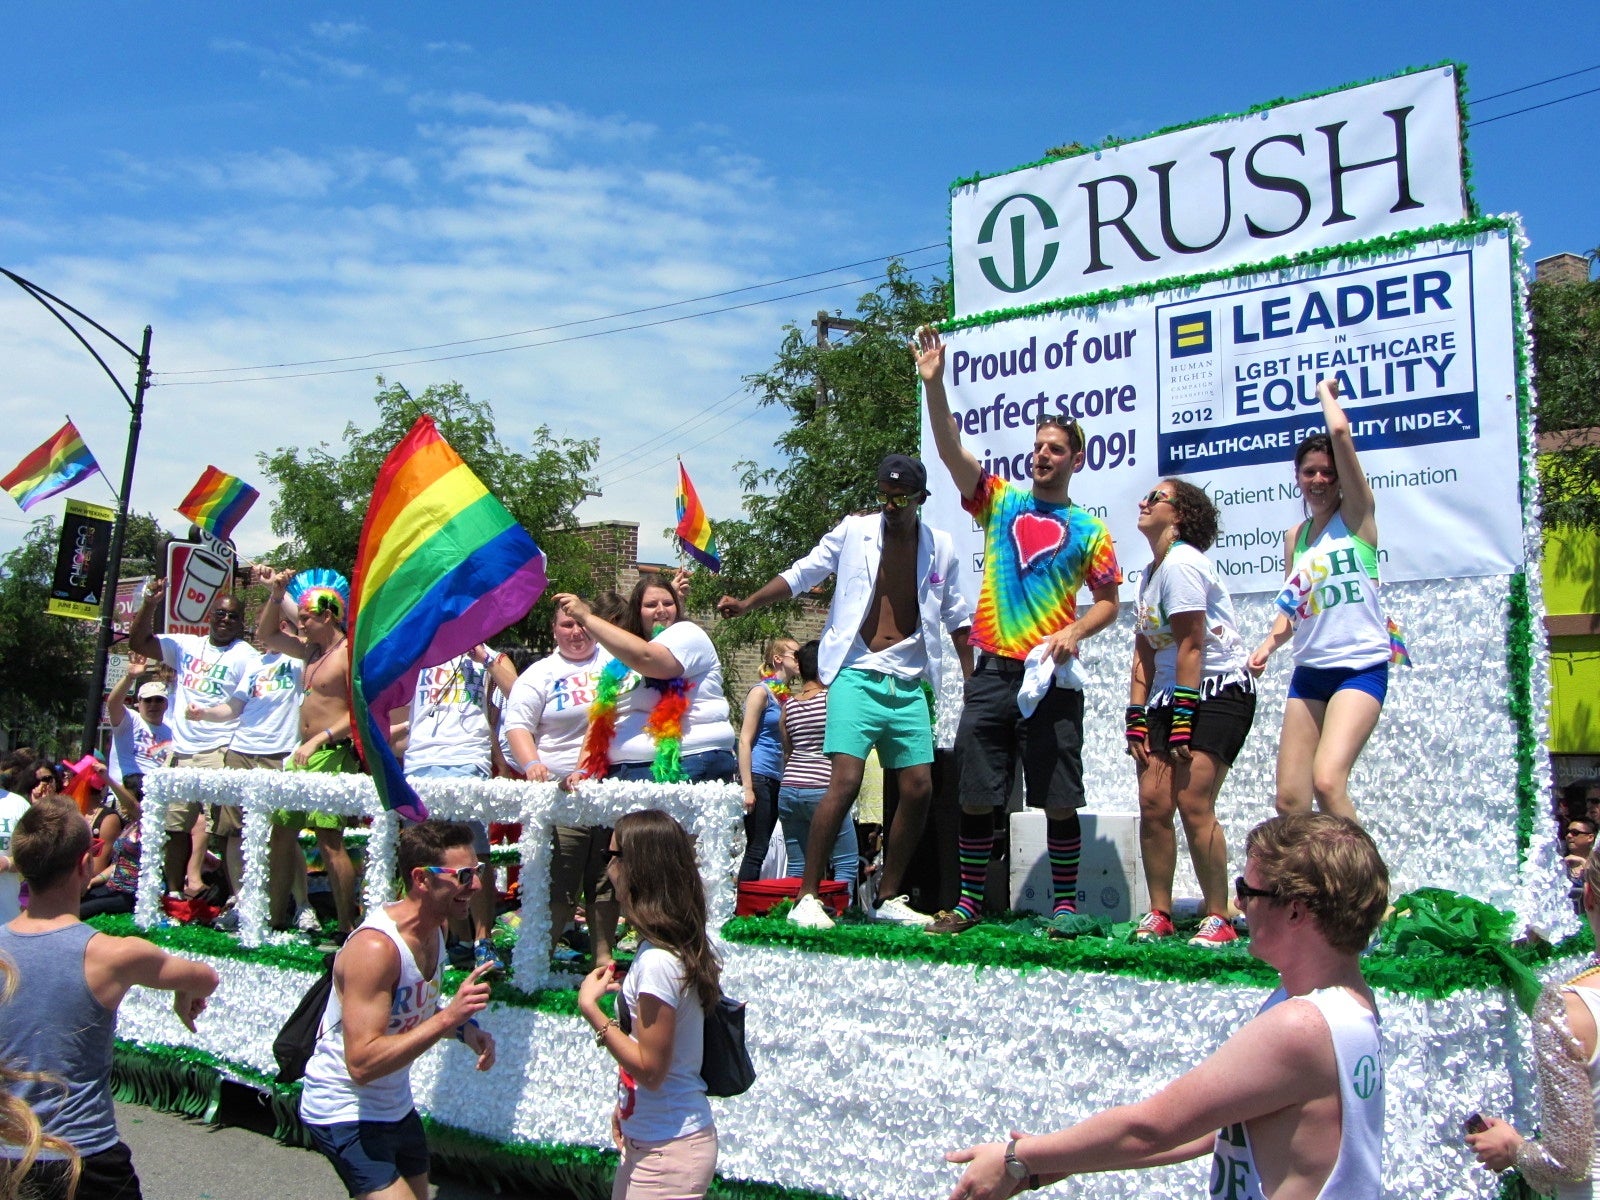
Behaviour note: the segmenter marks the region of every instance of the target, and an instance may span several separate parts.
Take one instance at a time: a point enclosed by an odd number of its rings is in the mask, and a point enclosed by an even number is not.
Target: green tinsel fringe
[[[1539,789],[1535,769],[1539,751],[1534,732],[1536,726],[1532,697],[1532,674],[1534,653],[1532,609],[1526,573],[1519,572],[1512,576],[1509,594],[1506,634],[1510,692],[1506,703],[1515,726],[1515,752],[1517,776],[1517,840],[1519,863],[1526,860],[1539,807]]]
[[[310,1145],[298,1115],[299,1085],[281,1086],[254,1069],[203,1051],[166,1045],[118,1041],[114,1049],[112,1083],[116,1099],[215,1122],[225,1079],[256,1088],[270,1108],[278,1141],[301,1146]],[[617,1163],[617,1153],[588,1146],[514,1141],[501,1142],[424,1116],[431,1154],[449,1173],[497,1191],[550,1193],[557,1190],[585,1200],[607,1200]],[[717,1176],[708,1194],[716,1200],[840,1200],[834,1196],[757,1181],[732,1180]]]
[[[1336,260],[1355,262],[1385,256],[1424,242],[1468,238],[1498,229],[1511,234],[1514,224],[1508,217],[1492,216],[1445,224],[1246,263],[1212,271],[1166,277],[1028,305],[990,310],[939,323],[943,332],[997,324],[1014,319],[1089,308],[1146,295],[1190,289],[1219,280],[1289,270]]]
[[[736,944],[773,945],[858,958],[910,959],[983,969],[1087,971],[1170,981],[1260,987],[1276,985],[1276,971],[1249,955],[1246,942],[1219,951],[1190,947],[1178,938],[1154,942],[1131,941],[1132,923],[1116,927],[1111,938],[1050,939],[1037,918],[1024,913],[984,922],[956,938],[931,938],[917,930],[844,918],[831,930],[807,930],[788,923],[779,908],[767,916],[734,918],[723,925],[722,937]],[[1395,901],[1402,914],[1382,927],[1379,943],[1362,958],[1362,971],[1373,987],[1422,998],[1444,998],[1465,990],[1509,989],[1520,1003],[1531,1003],[1528,984],[1532,967],[1550,960],[1593,953],[1592,941],[1579,935],[1557,944],[1512,944],[1514,916],[1476,900],[1439,889],[1422,889]]]

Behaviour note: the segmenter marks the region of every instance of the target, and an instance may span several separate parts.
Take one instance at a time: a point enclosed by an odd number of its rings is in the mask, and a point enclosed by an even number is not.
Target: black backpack
[[[323,1017],[333,989],[333,966],[336,955],[329,953],[324,958],[324,969],[307,990],[280,1030],[273,1044],[273,1055],[280,1068],[275,1081],[280,1084],[290,1084],[301,1079],[315,1049]]]

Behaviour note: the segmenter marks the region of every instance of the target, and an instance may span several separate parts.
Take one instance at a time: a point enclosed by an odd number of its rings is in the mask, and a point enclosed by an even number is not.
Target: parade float
[[[1460,1145],[1460,1118],[1475,1109],[1533,1125],[1527,1006],[1540,980],[1576,969],[1576,931],[1543,798],[1546,676],[1521,234],[1515,217],[1479,214],[1467,188],[1461,68],[1445,65],[1055,157],[1003,174],[957,181],[951,196],[953,311],[944,328],[951,402],[967,443],[991,471],[1021,476],[1035,421],[1048,410],[1084,420],[1089,452],[1072,494],[1109,522],[1131,576],[1135,499],[1166,474],[1203,482],[1223,512],[1217,551],[1244,629],[1267,629],[1281,578],[1282,531],[1300,517],[1289,461],[1294,443],[1320,421],[1312,396],[1317,375],[1339,371],[1383,527],[1385,607],[1402,622],[1414,666],[1395,675],[1382,721],[1351,778],[1351,794],[1391,869],[1398,910],[1363,963],[1383,1011],[1386,1197],[1493,1196],[1500,1186]],[[695,835],[730,994],[748,1001],[748,1038],[760,1078],[746,1095],[717,1102],[719,1195],[906,1199],[943,1195],[957,1178],[943,1152],[1019,1129],[1039,1132],[1144,1096],[1209,1053],[1260,1005],[1275,976],[1240,944],[1220,952],[1107,937],[1053,942],[1028,918],[1000,919],[953,939],[847,921],[832,931],[797,930],[778,917],[734,917],[734,872],[741,849],[740,792],[732,786],[599,783],[575,791],[510,781],[424,781],[417,788],[433,815],[520,824],[521,924],[484,1023],[499,1040],[499,1065],[479,1076],[463,1048],[447,1043],[417,1061],[412,1080],[436,1153],[458,1170],[517,1189],[606,1194],[615,1160],[607,1123],[615,1069],[575,1010],[576,974],[551,963],[547,892],[551,826],[605,824],[641,806],[668,810]],[[296,1089],[273,1084],[272,1038],[323,964],[305,941],[266,931],[263,869],[270,812],[308,808],[367,817],[366,903],[390,896],[397,822],[366,777],[180,770],[148,778],[144,844],[159,845],[166,802],[242,803],[246,865],[237,936],[161,923],[159,855],[147,854],[134,924],[159,943],[213,963],[224,982],[192,1035],[158,999],[134,992],[122,1008],[117,1078],[125,1094],[208,1114],[226,1080],[256,1089],[292,1138]],[[1111,815],[1138,811],[1120,729],[1130,650],[1125,626],[1086,644],[1085,771],[1090,810]],[[1276,736],[1288,670],[1277,662],[1264,678],[1256,728],[1217,805],[1235,857],[1249,828],[1271,813]],[[1074,1186],[1095,1197],[1204,1194],[1205,1160],[1142,1176],[1110,1174]],[[974,557],[983,547],[937,468],[927,517]],[[960,696],[940,697],[939,730],[949,740]]]

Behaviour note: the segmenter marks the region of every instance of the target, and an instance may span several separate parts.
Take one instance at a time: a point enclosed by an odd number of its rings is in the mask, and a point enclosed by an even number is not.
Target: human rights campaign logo
[[[1169,318],[1169,356],[1173,359],[1211,353],[1213,349],[1213,337],[1212,314],[1208,309]]]

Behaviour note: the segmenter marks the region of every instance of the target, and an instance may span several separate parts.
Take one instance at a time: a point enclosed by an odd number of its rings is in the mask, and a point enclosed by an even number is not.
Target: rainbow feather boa
[[[685,715],[688,711],[690,684],[682,676],[666,681],[645,681],[646,685],[661,689],[661,694],[644,728],[656,744],[652,772],[655,781],[665,783],[680,782],[685,778],[681,761],[681,747]],[[597,682],[595,697],[589,709],[589,725],[579,758],[579,772],[582,778],[605,778],[611,766],[610,751],[616,732],[617,712],[622,683],[630,669],[618,659],[611,659],[603,669]]]

